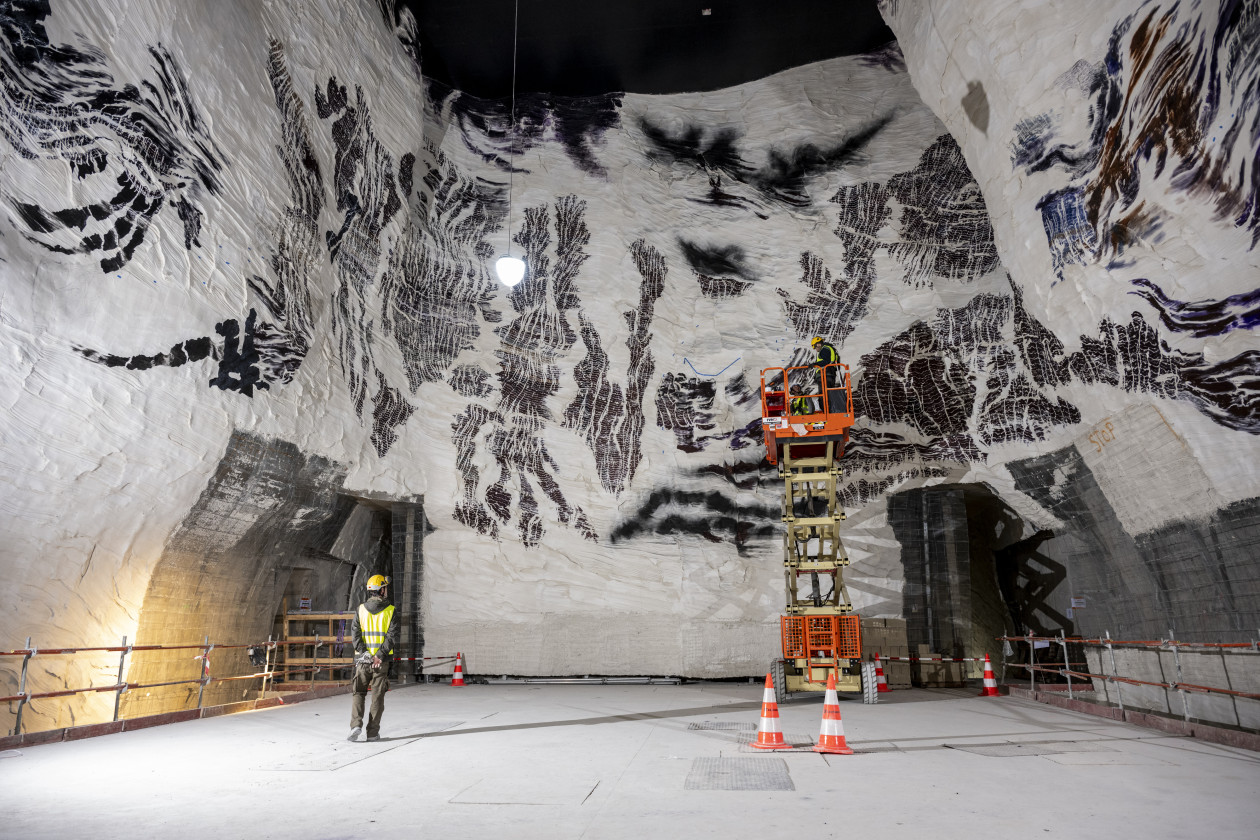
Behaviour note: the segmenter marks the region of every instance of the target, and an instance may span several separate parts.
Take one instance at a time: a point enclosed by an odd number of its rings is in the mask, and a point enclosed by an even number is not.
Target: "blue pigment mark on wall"
[[[1186,333],[1196,337],[1219,336],[1236,329],[1251,329],[1260,324],[1260,289],[1228,297],[1222,300],[1204,300],[1192,302],[1183,302],[1169,298],[1157,284],[1145,278],[1138,278],[1131,281],[1138,288],[1130,292],[1148,301],[1158,312],[1161,322],[1172,331]]]
[[[741,359],[743,357],[738,357],[719,371],[711,374],[698,371],[686,357],[684,357],[683,362],[695,372],[698,376],[713,377],[719,376]]]
[[[1058,280],[1062,280],[1064,267],[1071,264],[1083,265],[1092,259],[1097,247],[1097,238],[1095,229],[1088,221],[1081,191],[1073,187],[1044,197],[1036,206],[1041,210],[1043,223],[1051,253],[1052,261]]]

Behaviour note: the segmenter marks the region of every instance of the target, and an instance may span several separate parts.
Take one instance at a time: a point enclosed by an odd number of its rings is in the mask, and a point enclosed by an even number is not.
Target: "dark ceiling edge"
[[[898,42],[894,39],[867,53],[826,58],[787,67],[764,76],[719,88],[687,90],[662,93],[641,93],[636,91],[614,90],[597,93],[571,94],[549,91],[516,91],[517,102],[526,101],[538,102],[552,100],[575,102],[586,100],[603,102],[612,99],[620,99],[627,95],[652,97],[656,96],[665,97],[698,94],[719,93],[737,88],[755,82],[768,80],[778,76],[815,65],[847,58],[865,60],[872,66],[883,66],[892,71],[905,71],[905,66]],[[424,73],[421,67],[421,73],[426,90],[431,92],[431,100],[442,100],[454,93],[464,98],[491,105],[510,102],[511,96],[508,92],[500,96],[484,96],[453,86],[448,82]]]
[[[605,96],[614,93],[666,95],[720,91],[829,59],[878,52],[896,38],[879,13],[876,0],[781,0],[773,5],[761,0],[703,0],[693,5],[674,0],[592,3],[586,0],[521,0],[516,79],[516,95],[531,93],[562,97]],[[514,0],[378,0],[386,23],[400,35],[426,78],[485,101],[511,97]],[[414,27],[400,26],[407,14],[414,19]],[[711,7],[712,16],[701,16],[701,7]]]

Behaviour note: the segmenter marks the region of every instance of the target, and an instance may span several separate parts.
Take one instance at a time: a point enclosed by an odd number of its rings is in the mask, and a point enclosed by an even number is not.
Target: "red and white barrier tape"
[[[881,661],[929,662],[981,662],[985,661],[983,657],[975,658],[936,658],[914,657],[901,657],[885,656],[881,654],[877,654]]]
[[[454,655],[445,655],[447,656],[424,657],[394,657],[394,661],[435,661],[439,660],[448,661],[454,661],[457,657]]]

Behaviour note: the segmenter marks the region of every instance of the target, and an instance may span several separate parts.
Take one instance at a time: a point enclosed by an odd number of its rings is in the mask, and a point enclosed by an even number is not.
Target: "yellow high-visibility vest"
[[[383,642],[390,625],[394,611],[394,605],[388,605],[378,613],[373,614],[368,611],[365,604],[360,604],[358,615],[361,634],[368,651],[373,656],[377,656],[377,651]],[[395,652],[391,649],[388,654],[392,655]]]

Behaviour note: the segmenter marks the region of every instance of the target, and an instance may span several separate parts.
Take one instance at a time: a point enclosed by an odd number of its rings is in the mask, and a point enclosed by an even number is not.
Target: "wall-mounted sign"
[[[311,597],[301,597],[299,600],[299,612],[307,613],[311,612]]]
[[[1071,607],[1074,609],[1079,609],[1086,608],[1086,598],[1082,597],[1071,597]]]

